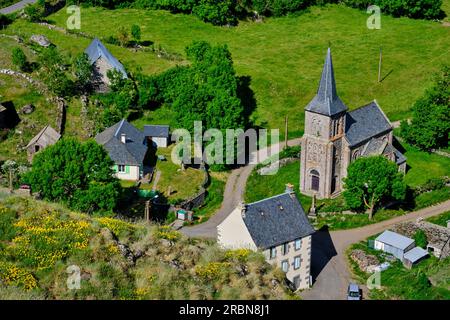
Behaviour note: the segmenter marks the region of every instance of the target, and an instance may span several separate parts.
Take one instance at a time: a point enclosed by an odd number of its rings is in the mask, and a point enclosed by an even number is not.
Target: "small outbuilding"
[[[381,250],[385,252],[389,253],[393,255],[402,261],[406,252],[407,252],[415,247],[415,241],[412,239],[391,231],[390,230],[386,230],[374,240],[374,248],[377,250]]]
[[[169,126],[167,125],[145,125],[144,128],[144,135],[146,136],[147,142],[149,146],[160,147],[164,147],[162,148],[168,147],[170,141],[170,137]]]
[[[419,247],[415,247],[404,254],[403,261],[404,266],[408,268],[409,269],[411,269],[413,265],[419,262],[429,255],[427,251]]]
[[[58,132],[48,125],[47,125],[34,137],[31,140],[26,147],[27,151],[28,157],[29,162],[31,162],[35,154],[40,151],[46,148],[47,146],[55,144],[61,137],[61,136]]]

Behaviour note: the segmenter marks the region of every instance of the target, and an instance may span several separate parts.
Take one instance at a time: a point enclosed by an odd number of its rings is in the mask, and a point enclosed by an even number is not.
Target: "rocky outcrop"
[[[29,40],[39,45],[40,46],[47,48],[47,47],[51,46],[52,43],[48,40],[48,38],[43,35],[32,35]]]

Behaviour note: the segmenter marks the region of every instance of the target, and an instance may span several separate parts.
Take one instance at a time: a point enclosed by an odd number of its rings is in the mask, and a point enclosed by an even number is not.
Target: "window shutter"
[[[113,168],[113,169],[117,174],[118,170],[118,165],[114,165]]]
[[[125,173],[128,174],[130,173],[130,166],[126,165],[125,168]]]

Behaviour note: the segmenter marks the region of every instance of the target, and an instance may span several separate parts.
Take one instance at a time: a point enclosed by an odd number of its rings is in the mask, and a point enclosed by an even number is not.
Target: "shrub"
[[[416,231],[414,235],[414,239],[416,244],[416,246],[418,246],[422,248],[426,248],[428,244],[427,237],[424,231],[419,229],[419,230]]]
[[[29,64],[26,56],[22,49],[18,47],[12,49],[12,61],[14,65],[18,67],[21,71],[28,71],[29,69]]]
[[[22,287],[26,290],[30,290],[36,288],[38,284],[36,278],[30,273],[24,269],[18,267],[12,263],[0,261],[0,279],[5,285],[10,286],[17,286]]]

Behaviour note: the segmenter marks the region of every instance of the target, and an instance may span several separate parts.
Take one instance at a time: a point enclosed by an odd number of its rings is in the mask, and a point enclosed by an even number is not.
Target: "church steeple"
[[[329,47],[328,49],[326,57],[318,90],[316,95],[311,102],[307,105],[306,110],[309,111],[325,115],[330,116],[340,113],[348,109],[346,105],[340,99],[337,94],[335,79],[331,53],[331,49]]]

